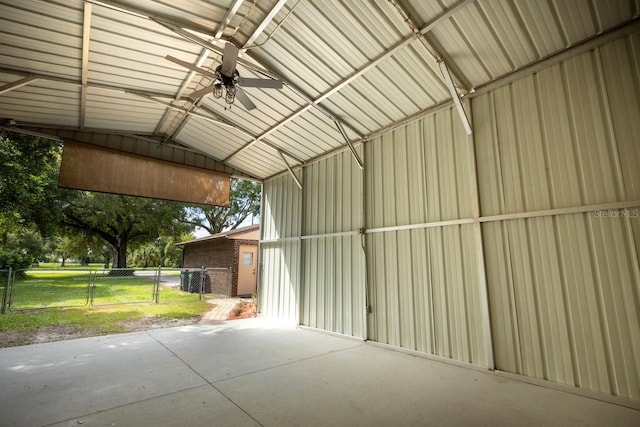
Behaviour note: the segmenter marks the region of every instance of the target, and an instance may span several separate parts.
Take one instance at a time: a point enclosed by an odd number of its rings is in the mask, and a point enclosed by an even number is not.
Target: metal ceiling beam
[[[27,78],[6,86],[18,84],[20,82],[30,79],[27,83],[22,84],[22,86],[34,80],[42,80],[63,83],[78,86],[82,86],[82,82],[83,81],[64,77],[52,76],[40,74],[35,74],[30,71],[23,70],[3,67],[0,67],[0,73],[12,74],[15,75],[26,76]],[[131,91],[128,87],[115,86],[99,83],[94,83],[88,82],[87,86],[91,88],[96,88],[124,93],[127,93]],[[143,93],[150,96],[161,98],[174,99],[173,95],[162,93],[143,91],[139,91],[139,93]],[[183,98],[182,100],[187,100]]]
[[[444,60],[440,60],[438,63],[447,87],[449,90],[458,113],[465,129],[467,135],[472,135],[472,128],[463,106],[459,95],[455,87],[451,77],[450,72]]]
[[[427,32],[433,28],[426,30],[424,29],[418,30],[410,15],[401,4],[402,0],[388,0],[415,34],[420,36],[420,40],[424,44],[426,49],[435,57],[442,76],[443,81],[452,98],[467,135],[472,135],[472,130],[470,122],[463,107],[461,97],[456,88],[452,78],[452,72],[446,62],[442,53],[438,51],[430,41],[426,37]],[[449,18],[459,8],[465,7],[475,0],[461,0],[453,7],[444,11],[441,15],[441,20]],[[466,82],[468,81],[460,72],[453,75],[458,82]],[[468,93],[471,88],[463,87],[464,92]]]
[[[39,79],[39,77],[35,76],[29,76],[12,83],[9,83],[0,87],[0,95],[22,87],[31,83]]]
[[[236,0],[227,11],[220,24],[219,24],[213,39],[209,40],[210,42],[214,43],[220,39],[224,31],[243,4],[244,0]],[[180,99],[196,75],[195,71],[189,71],[181,86],[176,94],[176,99]],[[172,133],[172,138],[175,138],[183,129],[187,124],[191,116],[186,114]],[[203,48],[195,64],[197,67],[201,67],[209,56],[211,51],[207,48]],[[194,103],[189,110],[193,112],[202,102],[204,97]],[[156,129],[158,132],[161,128],[168,115],[164,114]]]
[[[173,110],[182,112],[188,115],[200,118],[206,120],[215,124],[233,128],[237,128],[233,124],[222,121],[212,117],[208,117],[204,115],[191,110],[187,108],[174,105],[169,102],[158,99],[154,97],[141,92],[133,91],[128,91],[128,93],[138,96],[146,100],[148,100],[164,106],[168,108]]]
[[[426,34],[461,8],[466,6],[475,0],[461,0],[454,5],[444,11],[421,29],[395,46],[392,52],[386,52],[331,89],[315,100],[310,99],[299,89],[287,82],[283,81],[286,86],[304,99],[309,104],[277,124],[235,152],[224,160],[225,162],[258,142],[262,142],[264,138],[311,108],[315,108],[332,120],[341,129],[340,122],[331,114],[318,104],[374,67],[381,61],[393,55],[398,50]],[[86,0],[98,3],[108,5],[118,10],[130,12],[154,21],[193,42],[222,55],[222,49],[186,30],[186,28],[202,33],[207,33],[191,23],[181,24],[169,19],[152,14],[144,10],[122,4],[113,0]],[[261,68],[239,57],[238,63],[250,69],[267,77],[283,80],[282,78],[265,67]],[[339,132],[348,139],[342,128]],[[361,168],[361,163],[355,155],[356,161]],[[260,62],[253,58],[255,62]]]
[[[55,136],[50,135],[21,128],[13,126],[0,126],[0,133],[5,132],[3,131],[11,132],[28,135],[36,137],[41,138],[62,142],[62,138]]]
[[[185,29],[188,29],[203,33],[203,28],[186,23],[178,23],[170,19],[156,15],[142,9],[123,4],[113,0],[85,0],[121,11],[125,13],[131,13],[137,16],[152,20],[189,40],[212,51],[222,54],[223,50],[204,39]],[[237,63],[253,71],[262,75],[273,79],[282,80],[284,85],[303,99],[311,107],[315,108],[330,119],[335,122],[337,121],[336,117],[321,107],[299,89],[290,83],[283,80],[280,76],[264,67],[258,66],[242,58],[238,58]],[[271,133],[295,117],[291,117],[281,122],[267,132]],[[245,149],[262,140],[267,135],[260,135],[251,142]],[[296,117],[309,109],[307,108],[295,113]],[[252,58],[255,62],[259,64],[258,60]]]
[[[294,172],[286,159],[284,155],[281,151],[278,151],[278,152],[288,171],[294,180],[299,189],[302,190],[303,188],[302,184],[299,179]]]
[[[450,8],[441,13],[420,29],[413,34],[400,41],[374,59],[363,66],[337,84],[330,88],[316,99],[310,101],[310,104],[297,111],[249,143],[227,157],[226,161],[252,146],[264,137],[309,110],[312,106],[316,106],[380,64],[394,55],[399,51],[415,41],[450,17],[461,8],[466,6],[474,0],[461,0]],[[354,153],[354,158],[360,168],[364,167],[360,158]],[[339,133],[346,139],[348,146],[350,141],[342,128]],[[339,130],[341,127],[336,118],[332,116],[330,118],[335,122]],[[353,147],[349,147],[353,154],[355,151]]]
[[[84,3],[83,29],[81,77],[81,92],[79,129],[83,130],[85,126],[88,85],[88,72],[89,52],[91,27],[92,5],[91,3]]]
[[[236,0],[234,3],[224,16],[214,36],[209,42],[214,43],[220,39],[225,29],[229,24],[245,0]],[[181,97],[183,93],[196,75],[195,71],[189,71],[188,75],[177,93],[176,98],[177,99]],[[195,64],[197,67],[201,67],[212,51],[207,48],[203,48]]]
[[[169,102],[163,101],[145,93],[136,91],[127,91],[127,93],[138,96],[146,100],[163,105],[169,109],[171,109],[185,113],[189,116],[205,120],[218,125],[229,127],[251,138],[256,138],[244,129],[235,124],[212,117],[210,117],[192,110],[174,105]],[[296,156],[268,141],[262,140],[263,144],[277,152],[282,152],[292,159],[293,159],[297,162],[302,163],[303,161]],[[207,109],[204,109],[213,115],[217,116]],[[221,161],[226,164],[226,159]]]
[[[282,8],[286,4],[287,0],[279,0],[263,20],[257,27],[253,33],[247,40],[244,44],[242,51],[246,51],[246,47],[250,46],[260,36]]]
[[[428,51],[432,54],[437,62],[447,59],[443,55],[426,36],[428,32],[432,30],[440,23],[445,20],[450,18],[456,12],[474,2],[476,0],[460,0],[455,4],[442,12],[433,20],[425,26],[419,29],[412,19],[410,15],[402,4],[404,0],[387,0],[392,4],[403,20],[415,34],[420,37],[420,40]],[[448,58],[450,73],[463,87],[464,92],[470,92],[468,80],[461,72],[452,70],[451,68],[458,69],[452,65],[456,65]]]

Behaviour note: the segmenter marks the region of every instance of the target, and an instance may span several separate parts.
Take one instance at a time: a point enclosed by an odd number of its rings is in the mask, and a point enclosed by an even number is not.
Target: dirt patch
[[[227,320],[232,320],[243,319],[247,318],[256,317],[256,304],[253,302],[248,302],[242,301],[235,306],[231,311]]]
[[[0,332],[0,348],[19,346],[65,340],[104,335],[115,333],[122,333],[195,324],[199,323],[200,317],[193,317],[177,319],[171,319],[159,317],[142,317],[120,322],[121,330],[117,332],[108,332],[96,329],[79,329],[71,325],[54,325],[44,326],[32,331],[16,331]]]

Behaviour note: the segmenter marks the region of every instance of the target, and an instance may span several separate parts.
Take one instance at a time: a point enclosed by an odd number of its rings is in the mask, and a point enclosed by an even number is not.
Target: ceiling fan
[[[256,109],[256,106],[241,88],[242,87],[270,88],[281,89],[283,85],[282,81],[273,79],[242,78],[236,68],[236,65],[239,52],[239,49],[231,43],[227,42],[225,46],[221,65],[217,67],[214,73],[171,56],[167,54],[166,59],[184,67],[214,80],[214,83],[204,88],[191,93],[189,97],[196,99],[211,93],[216,98],[225,98],[225,105],[232,105],[236,98],[248,110]]]

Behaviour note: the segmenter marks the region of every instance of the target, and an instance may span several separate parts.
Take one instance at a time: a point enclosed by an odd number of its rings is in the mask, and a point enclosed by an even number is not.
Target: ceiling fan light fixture
[[[215,84],[213,90],[213,94],[214,98],[221,98],[223,95],[223,85],[219,83],[217,84]]]
[[[227,86],[226,99],[226,103],[229,104],[233,104],[235,100],[236,92],[236,88],[233,86],[229,86],[228,88]]]

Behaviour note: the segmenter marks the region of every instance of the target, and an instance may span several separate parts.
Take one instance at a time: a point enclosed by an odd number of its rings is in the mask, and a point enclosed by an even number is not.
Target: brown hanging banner
[[[58,185],[62,187],[83,190],[144,197],[190,203],[225,207],[229,205],[230,175],[224,173],[178,164],[73,141],[65,140],[64,144]]]

